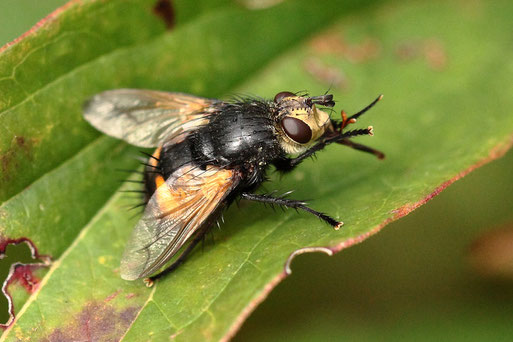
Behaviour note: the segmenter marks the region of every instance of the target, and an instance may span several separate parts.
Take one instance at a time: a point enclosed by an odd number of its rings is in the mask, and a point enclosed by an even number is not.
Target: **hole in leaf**
[[[2,239],[0,246],[0,278],[3,280],[2,285],[2,296],[0,296],[0,327],[4,328],[10,325],[14,318],[14,308],[11,294],[15,287],[21,288],[28,293],[32,293],[36,290],[40,280],[33,272],[38,268],[44,266],[48,266],[50,258],[46,256],[40,256],[37,252],[37,250],[30,240],[23,238],[15,240]]]

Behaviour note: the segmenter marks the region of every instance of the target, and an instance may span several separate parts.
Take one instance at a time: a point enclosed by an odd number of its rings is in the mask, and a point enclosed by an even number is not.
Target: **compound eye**
[[[293,97],[297,95],[293,93],[288,91],[284,91],[275,95],[274,100],[275,103],[277,103],[281,102],[284,98],[289,97]]]
[[[312,136],[312,132],[310,128],[307,124],[300,120],[292,117],[286,117],[281,121],[281,125],[286,134],[293,140],[298,143],[303,144],[307,143],[311,140]]]

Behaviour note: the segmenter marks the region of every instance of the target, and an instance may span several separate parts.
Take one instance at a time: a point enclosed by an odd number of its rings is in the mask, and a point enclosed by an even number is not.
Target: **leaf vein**
[[[282,225],[288,221],[290,215],[289,215],[273,227],[275,228],[270,229],[268,233],[263,236],[251,249],[244,260],[243,260],[238,268],[233,274],[230,279],[214,298],[210,302],[205,308],[200,311],[198,315],[178,329],[182,330],[194,323],[198,319],[209,310],[213,303],[218,299],[220,295],[224,293],[235,277],[241,270],[248,261],[252,254],[262,242],[266,240],[270,236]]]

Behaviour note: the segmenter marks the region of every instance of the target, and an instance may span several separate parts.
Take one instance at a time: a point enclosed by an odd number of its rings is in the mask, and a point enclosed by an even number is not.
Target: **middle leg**
[[[343,222],[338,221],[327,215],[323,213],[317,211],[308,207],[304,201],[295,200],[279,197],[275,197],[268,195],[262,195],[250,193],[242,193],[240,198],[244,199],[257,202],[266,203],[273,205],[277,205],[291,208],[296,209],[300,209],[310,213],[316,216],[327,223],[334,227],[335,230],[338,230],[343,224]]]

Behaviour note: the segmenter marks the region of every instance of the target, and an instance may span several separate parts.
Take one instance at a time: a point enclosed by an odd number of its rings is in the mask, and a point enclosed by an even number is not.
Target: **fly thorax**
[[[252,164],[264,161],[272,152],[273,148],[276,144],[275,139],[273,122],[270,117],[270,109],[267,103],[255,101],[227,105],[222,111],[222,115],[218,117],[209,125],[211,138],[216,156],[222,156],[235,164],[240,164],[248,162]]]

